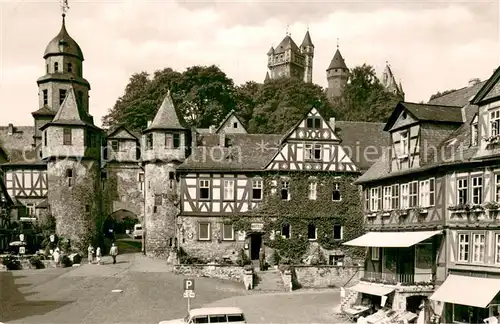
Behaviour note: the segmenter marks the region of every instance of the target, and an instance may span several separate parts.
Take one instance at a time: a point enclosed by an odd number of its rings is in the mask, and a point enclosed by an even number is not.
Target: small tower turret
[[[268,67],[271,79],[275,79],[283,77],[290,78],[295,78],[304,80],[305,64],[305,56],[293,40],[287,30],[285,38],[280,43],[277,47],[271,47],[267,54],[268,58]]]
[[[349,76],[349,70],[346,65],[344,59],[341,54],[339,50],[339,46],[337,43],[337,49],[331,61],[329,66],[326,71],[327,75],[328,86],[327,93],[329,100],[333,100],[333,99],[341,96],[344,88],[347,83]]]
[[[305,57],[304,72],[304,82],[307,82],[312,83],[313,67],[314,49],[314,45],[312,42],[309,31],[308,29],[307,31],[304,38],[300,48],[302,53]]]
[[[171,249],[171,243],[176,237],[176,217],[179,211],[177,206],[179,194],[176,177],[176,170],[178,165],[183,162],[186,157],[186,150],[190,142],[188,136],[189,130],[182,126],[177,115],[172,98],[169,91],[165,97],[153,120],[143,132],[143,149],[142,158],[144,166],[146,183],[145,192],[145,217],[143,227],[145,231],[145,250],[148,255],[163,256],[168,257]]]
[[[396,81],[389,63],[386,60],[386,65],[383,73],[381,82],[386,91],[398,96],[403,100],[404,100],[404,91],[403,93],[401,82],[398,84]]]

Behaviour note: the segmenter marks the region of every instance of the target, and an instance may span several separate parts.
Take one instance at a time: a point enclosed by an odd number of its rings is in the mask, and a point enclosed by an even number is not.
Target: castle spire
[[[339,49],[339,38],[337,38],[337,49]]]
[[[313,45],[309,31],[309,29],[308,29],[304,37],[303,41],[301,45],[302,48],[309,46],[314,47],[314,45]]]

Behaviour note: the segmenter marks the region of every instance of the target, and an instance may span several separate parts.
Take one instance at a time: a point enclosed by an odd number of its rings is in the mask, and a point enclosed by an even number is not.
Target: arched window
[[[58,72],[58,62],[55,62],[54,65],[54,72]]]
[[[70,74],[72,71],[72,63],[68,63],[67,65],[67,69]]]

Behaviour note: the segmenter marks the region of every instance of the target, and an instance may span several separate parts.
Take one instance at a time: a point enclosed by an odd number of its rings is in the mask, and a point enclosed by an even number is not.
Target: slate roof
[[[428,102],[428,104],[439,105],[454,106],[458,106],[462,107],[466,105],[476,94],[482,87],[487,81],[482,81],[470,87],[466,87],[456,90],[452,92],[433,99]]]
[[[187,129],[182,126],[177,115],[170,92],[170,90],[165,97],[154,118],[152,122],[145,130],[148,131],[155,129]]]
[[[83,52],[78,44],[68,33],[65,26],[65,16],[63,13],[62,24],[61,29],[57,36],[52,39],[47,46],[44,53],[44,59],[51,55],[59,55],[63,54],[75,56],[76,57],[83,61],[84,59]],[[64,44],[62,52],[60,45]]]
[[[133,131],[130,130],[123,125],[118,125],[107,130],[106,133],[106,134],[108,138],[112,138],[112,135],[116,133],[118,130],[123,129],[129,133],[137,139],[140,140],[141,136],[141,134],[137,132]]]
[[[55,116],[57,112],[53,110],[49,107],[45,105],[41,108],[31,113],[34,116]]]
[[[274,49],[274,53],[283,53],[291,48],[292,52],[300,52],[300,50],[299,48],[293,40],[290,35],[286,35],[285,37],[278,46]]]
[[[496,100],[500,95],[500,82],[499,84],[500,76],[500,66],[494,72],[492,76],[488,79],[484,85],[478,92],[473,99],[472,103],[477,105],[481,104],[485,104],[492,101]]]
[[[463,121],[461,107],[457,106],[450,106],[436,105],[422,104],[407,102],[399,102],[389,118],[384,130],[389,130],[397,119],[402,109],[405,109],[413,115],[417,120],[422,121],[444,122],[451,123],[462,123]]]
[[[327,70],[327,71],[333,69],[340,69],[338,68],[344,69],[348,69],[345,63],[344,59],[341,54],[339,50],[340,49],[337,49],[333,57]]]
[[[301,47],[310,46],[314,48],[314,45],[313,45],[309,31],[307,31],[304,37],[303,42],[302,41]]]

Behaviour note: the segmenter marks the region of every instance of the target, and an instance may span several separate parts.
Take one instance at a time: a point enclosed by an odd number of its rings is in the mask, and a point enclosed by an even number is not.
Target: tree
[[[349,82],[345,87],[342,96],[334,100],[333,105],[338,118],[342,120],[353,121],[380,122],[385,122],[392,112],[395,106],[402,98],[386,91],[378,78],[372,66],[364,64],[352,69]]]
[[[448,90],[441,92],[438,91],[438,92],[430,96],[432,97],[429,98],[429,102],[430,101],[436,98],[443,96],[452,92],[456,91],[456,89],[450,89],[452,90]]]
[[[320,113],[326,118],[332,117],[332,110],[324,91],[320,86],[310,83],[306,83],[301,80],[290,78],[282,78],[269,81],[260,86],[260,90],[255,93],[252,105],[254,105],[252,117],[249,122],[249,131],[256,133],[284,133],[300,120],[312,107],[317,108]]]

